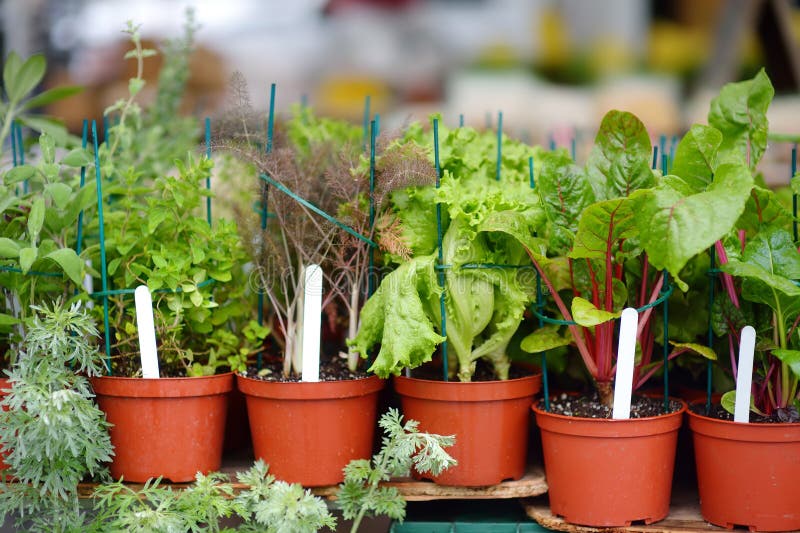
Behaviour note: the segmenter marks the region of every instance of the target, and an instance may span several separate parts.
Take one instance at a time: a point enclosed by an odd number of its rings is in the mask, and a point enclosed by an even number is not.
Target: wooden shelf
[[[670,514],[663,520],[649,525],[641,524],[633,524],[627,527],[601,528],[582,526],[567,523],[560,517],[553,515],[550,511],[548,502],[546,498],[531,498],[522,500],[522,504],[526,514],[540,525],[551,530],[572,533],[593,533],[597,532],[612,533],[620,532],[645,533],[674,533],[716,531],[731,531],[710,524],[702,519],[696,494],[689,492],[694,498],[687,497],[686,491],[677,496],[673,494],[673,502],[670,509]]]
[[[547,493],[547,488],[543,471],[540,466],[532,466],[520,480],[502,482],[497,485],[485,487],[458,487],[438,485],[430,481],[417,480],[410,478],[397,478],[384,485],[394,487],[409,501],[419,501],[469,499],[507,499],[535,497]],[[220,471],[229,475],[235,491],[245,490],[248,486],[235,482],[235,474],[249,468],[253,462],[252,454],[248,452],[242,452],[224,457]],[[329,499],[334,499],[338,486],[332,486],[311,488],[315,495]],[[80,497],[89,498],[97,484],[84,483],[79,486]],[[178,491],[190,485],[184,483],[166,483]],[[129,483],[130,487],[135,490],[142,487],[142,483]]]

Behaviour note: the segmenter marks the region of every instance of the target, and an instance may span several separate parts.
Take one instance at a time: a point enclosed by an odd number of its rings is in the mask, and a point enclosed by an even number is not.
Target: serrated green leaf
[[[79,286],[83,283],[83,262],[74,250],[69,248],[64,248],[53,251],[44,257],[51,260],[59,265],[61,269],[73,283]]]
[[[610,321],[617,318],[621,315],[621,311],[617,312],[610,312],[605,310],[599,309],[589,301],[580,297],[576,297],[572,299],[571,308],[571,313],[574,321],[578,324],[585,327],[590,327]]]
[[[61,163],[63,165],[74,167],[80,167],[89,165],[94,162],[94,156],[90,151],[84,148],[75,148],[62,158]]]
[[[679,177],[692,188],[695,193],[706,190],[712,182],[713,174],[716,167],[716,158],[719,147],[722,142],[722,133],[713,127],[695,124],[680,141],[675,151],[675,155],[670,172]]]
[[[719,130],[724,137],[719,150],[720,162],[746,162],[750,169],[755,169],[766,148],[768,128],[767,110],[774,95],[774,90],[770,81],[763,68],[753,79],[725,85],[717,96],[712,100],[708,117],[709,124]]]
[[[586,165],[586,175],[593,189],[597,201],[628,196],[635,191],[653,186],[655,181],[653,172],[650,167],[652,149],[649,135],[643,123],[633,114],[625,111],[611,110],[604,116],[595,139],[595,143]]]
[[[15,258],[19,257],[20,250],[20,246],[14,241],[8,238],[4,237],[0,237],[0,258]]]
[[[34,247],[28,247],[22,248],[19,252],[19,262],[21,270],[26,274],[31,268],[33,264],[36,260],[38,255],[38,249]]]
[[[36,245],[44,222],[45,210],[45,205],[43,197],[36,197],[33,202],[28,216],[27,227],[28,233],[32,246]]]
[[[730,231],[742,213],[753,184],[751,173],[743,165],[731,164],[722,164],[717,169],[713,182],[707,191],[689,196],[685,196],[671,188],[662,186],[636,193],[632,198],[636,224],[640,231],[640,244],[648,254],[648,259],[657,269],[667,269],[682,290],[687,290],[687,285],[679,276],[681,270],[691,258],[707,249]]]
[[[563,336],[559,331],[559,326],[549,324],[538,329],[524,338],[520,344],[520,348],[524,351],[530,353],[539,353],[563,346],[567,346],[573,342],[571,336]]]

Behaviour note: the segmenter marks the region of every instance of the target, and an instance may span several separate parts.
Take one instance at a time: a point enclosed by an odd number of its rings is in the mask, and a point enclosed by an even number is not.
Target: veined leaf
[[[772,354],[779,359],[782,363],[786,364],[797,379],[800,379],[800,350],[780,349],[772,349]]]
[[[712,100],[708,118],[709,124],[719,130],[724,135],[719,152],[720,162],[746,161],[750,169],[755,169],[765,150],[767,143],[768,123],[766,113],[774,94],[774,89],[763,68],[753,79],[725,85],[718,96]]]
[[[631,203],[625,198],[615,198],[609,200],[598,202],[589,206],[581,213],[577,231],[572,249],[568,256],[575,259],[580,258],[601,259],[614,255],[621,240],[634,236],[636,231]]]
[[[79,286],[83,283],[83,262],[73,249],[67,248],[64,248],[53,251],[44,257],[57,263],[68,278],[74,283]]]
[[[562,335],[559,330],[559,325],[548,324],[530,334],[521,340],[520,347],[523,351],[530,353],[538,353],[551,350],[562,346],[566,346],[572,343],[571,335]]]
[[[650,160],[652,152],[650,138],[644,125],[636,116],[629,112],[612,110],[604,116],[595,139],[595,145],[589,157],[585,172],[598,200],[602,200],[629,196],[633,191],[651,187],[655,184],[653,172],[650,167]]]
[[[729,232],[743,211],[753,183],[751,174],[744,165],[722,164],[717,169],[713,182],[707,191],[689,196],[685,196],[669,187],[661,186],[635,194],[633,210],[637,225],[640,230],[640,241],[651,263],[658,269],[667,269],[682,290],[686,290],[688,285],[679,278],[680,271],[692,257],[704,251]]]
[[[676,147],[674,160],[670,172],[679,177],[697,192],[703,191],[711,184],[716,162],[717,153],[722,141],[722,133],[714,127],[694,124]]]
[[[581,211],[596,199],[590,183],[586,180],[583,172],[573,162],[566,150],[559,150],[555,152],[544,152],[535,163],[535,167],[537,175],[536,186],[542,201],[546,216],[550,223],[567,229],[573,234],[577,229],[577,222]]]
[[[580,297],[576,297],[572,299],[571,310],[574,321],[578,324],[585,327],[590,327],[610,321],[619,317],[622,312],[611,312],[597,308],[589,301]]]

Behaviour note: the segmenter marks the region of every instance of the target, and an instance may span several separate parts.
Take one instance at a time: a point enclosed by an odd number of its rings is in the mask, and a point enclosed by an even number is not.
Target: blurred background
[[[770,112],[771,132],[800,135],[799,63],[800,9],[797,2],[773,0],[340,0],[3,0],[0,12],[0,44],[4,56],[13,49],[25,57],[38,51],[46,54],[49,66],[46,85],[79,84],[87,90],[47,110],[77,131],[83,118],[100,118],[104,108],[126,93],[135,62],[122,60],[129,45],[123,32],[127,19],[142,25],[142,34],[154,49],[165,39],[181,37],[188,7],[193,9],[198,28],[185,111],[214,116],[228,105],[232,74],[239,72],[255,109],[267,108],[270,83],[277,83],[276,109],[284,112],[292,103],[306,102],[319,112],[361,120],[367,94],[371,113],[381,113],[381,126],[396,127],[411,119],[425,119],[432,111],[441,112],[446,123],[493,127],[502,110],[504,131],[530,142],[563,144],[574,137],[591,139],[602,115],[612,107],[637,113],[654,136],[682,134],[692,122],[704,121],[710,99],[724,83],[752,76],[764,66],[779,94]],[[160,64],[157,56],[146,61],[145,78],[155,81]]]

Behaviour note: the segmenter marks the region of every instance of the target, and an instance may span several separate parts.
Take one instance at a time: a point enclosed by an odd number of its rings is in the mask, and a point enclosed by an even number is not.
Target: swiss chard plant
[[[470,381],[475,372],[478,359],[483,359],[491,365],[498,379],[508,379],[510,362],[505,350],[522,321],[526,305],[532,300],[531,277],[518,267],[525,257],[525,249],[509,232],[528,242],[544,219],[536,191],[531,187],[528,171],[528,158],[532,149],[514,141],[504,138],[502,158],[498,169],[496,136],[492,133],[481,134],[470,128],[459,128],[442,134],[442,181],[438,189],[432,185],[403,188],[392,193],[387,218],[395,220],[396,254],[389,249],[385,257],[397,267],[386,276],[362,310],[360,329],[350,343],[364,358],[375,344],[381,345],[370,370],[383,377],[416,367],[432,359],[437,346],[444,341],[440,297],[444,289],[445,326],[450,374],[463,381]],[[426,147],[432,160],[432,139],[418,126],[411,126],[404,141]],[[441,205],[441,251],[438,245],[436,203]],[[444,282],[440,285],[438,268],[443,269]],[[436,267],[439,252],[444,265]],[[384,243],[392,233],[388,232],[381,238]]]
[[[763,185],[763,179],[757,172],[757,166],[767,146],[768,123],[766,113],[775,90],[763,70],[752,79],[727,85],[712,102],[708,119],[715,132],[706,144],[706,159],[711,164],[697,167],[695,175],[701,180],[710,178],[714,162],[733,161],[743,162],[754,176],[755,181],[743,212],[732,231],[716,243],[714,249],[720,264],[722,290],[712,310],[712,323],[722,351],[727,352],[734,379],[737,373],[736,357],[741,329],[747,324],[756,328],[757,339],[751,407],[754,412],[786,421],[798,421],[800,366],[800,336],[797,329],[800,312],[800,256],[797,243],[790,231],[793,217],[783,206],[774,192]],[[723,407],[732,411],[735,390],[723,395]],[[798,191],[798,177],[792,180],[793,193]]]
[[[624,307],[644,308],[659,297],[667,280],[685,291],[689,285],[682,278],[686,265],[729,231],[743,212],[753,184],[752,175],[743,161],[731,159],[713,163],[713,178],[699,179],[693,170],[707,162],[705,155],[706,144],[696,137],[713,129],[696,125],[678,146],[671,173],[662,175],[650,169],[651,147],[648,134],[639,120],[627,112],[611,111],[603,120],[588,162],[584,168],[574,166],[563,151],[543,155],[538,166],[539,189],[548,218],[544,246],[528,248],[528,252],[560,315],[568,322],[569,337],[558,331],[564,326],[546,326],[523,340],[522,349],[536,353],[574,342],[587,371],[594,381],[602,403],[610,405],[613,400],[615,319]],[[637,330],[638,352],[634,381],[635,388],[643,384],[659,365],[651,361],[654,340],[652,322],[653,310],[651,306],[641,313]],[[714,359],[714,352],[698,343],[676,343],[671,358],[689,350]]]

